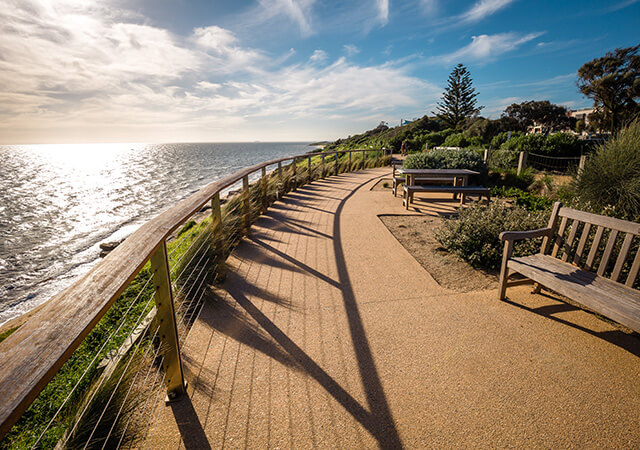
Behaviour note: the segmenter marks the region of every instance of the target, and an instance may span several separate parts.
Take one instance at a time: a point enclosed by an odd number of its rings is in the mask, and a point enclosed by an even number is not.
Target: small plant
[[[613,139],[598,148],[594,155],[588,160],[582,172],[577,179],[576,190],[581,202],[587,203],[598,212],[606,209],[613,215],[620,218],[635,221],[640,220],[640,121],[636,120]]]
[[[513,198],[517,205],[521,206],[532,212],[542,211],[551,207],[553,200],[547,197],[536,195],[518,188],[517,187],[497,186],[491,190],[493,196]]]
[[[446,220],[436,233],[436,238],[445,249],[459,256],[474,267],[492,270],[499,267],[501,260],[503,244],[499,239],[499,234],[504,231],[513,230],[528,230],[535,229],[545,226],[549,215],[548,211],[532,213],[520,206],[511,207],[501,202],[494,202],[487,206],[474,205],[461,209],[458,217]],[[540,250],[540,239],[519,241],[515,244],[514,255],[519,256],[534,254]]]
[[[188,231],[196,225],[196,222],[193,220],[189,220],[181,229],[178,233],[178,237],[182,236],[184,233]]]

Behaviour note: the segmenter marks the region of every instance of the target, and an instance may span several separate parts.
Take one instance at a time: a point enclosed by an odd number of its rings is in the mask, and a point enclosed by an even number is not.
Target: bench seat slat
[[[508,261],[509,268],[559,293],[575,300],[592,310],[616,321],[640,333],[640,291],[622,285],[547,255],[538,254],[526,257],[514,258]]]
[[[573,268],[571,276],[590,286],[595,290],[599,291],[601,295],[608,298],[612,296],[620,298],[624,303],[624,299],[630,296],[640,296],[640,291],[635,290],[618,283],[614,283],[610,280],[603,277],[598,277],[593,273],[565,263],[555,258],[549,258],[541,260],[545,270],[551,270],[552,272],[565,273],[568,268]],[[536,264],[538,260],[534,255],[529,257],[515,258],[518,262],[525,262],[528,264]]]
[[[472,193],[490,193],[490,189],[485,187],[467,186],[428,186],[418,185],[406,186],[405,184],[404,189],[406,191],[410,191],[438,192],[457,193],[463,193],[467,194]]]

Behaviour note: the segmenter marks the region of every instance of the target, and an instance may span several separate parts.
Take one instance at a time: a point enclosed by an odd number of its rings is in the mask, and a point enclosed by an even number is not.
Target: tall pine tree
[[[449,76],[448,80],[448,84],[442,97],[442,101],[437,103],[438,114],[436,113],[437,117],[443,121],[448,126],[452,128],[457,128],[461,126],[467,118],[477,115],[483,106],[476,107],[478,94],[472,86],[472,80],[469,72],[464,65],[458,64]]]

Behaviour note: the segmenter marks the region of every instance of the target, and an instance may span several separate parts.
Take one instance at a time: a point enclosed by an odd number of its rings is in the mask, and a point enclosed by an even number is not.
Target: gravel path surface
[[[406,213],[400,200],[383,191],[370,191],[370,187],[390,170],[384,168],[332,177],[303,187],[285,197],[261,217],[230,258],[228,278],[221,288],[212,289],[183,349],[189,396],[166,407],[162,404],[159,418],[148,436],[150,448],[362,448],[503,447],[640,448],[640,341],[636,335],[625,334],[593,315],[560,302],[551,295],[530,295],[527,287],[511,288],[509,302],[498,302],[495,289],[460,294],[441,287],[389,232],[377,215]],[[419,203],[420,212],[432,216],[452,211],[453,202]]]

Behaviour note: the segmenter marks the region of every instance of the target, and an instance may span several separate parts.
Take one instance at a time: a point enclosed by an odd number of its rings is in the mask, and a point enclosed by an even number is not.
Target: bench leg
[[[397,181],[394,179],[393,178],[392,185],[392,191],[395,198],[397,195]]]
[[[504,246],[503,255],[499,280],[499,300],[505,300],[506,296],[507,283],[509,275],[509,270],[507,266],[507,262],[511,256],[513,249],[513,241],[509,240],[504,242]]]
[[[537,294],[540,293],[541,289],[541,284],[536,282],[533,286],[532,291],[533,294]]]

